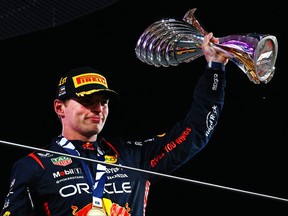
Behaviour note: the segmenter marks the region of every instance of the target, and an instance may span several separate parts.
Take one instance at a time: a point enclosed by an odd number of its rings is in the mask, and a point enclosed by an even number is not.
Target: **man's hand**
[[[219,43],[219,39],[214,37],[212,32],[211,32],[206,35],[205,35],[201,46],[205,57],[207,62],[214,61],[212,62],[217,62],[221,63],[225,65],[228,63],[229,59],[232,56],[227,53],[223,52],[220,48],[212,44],[216,44]]]

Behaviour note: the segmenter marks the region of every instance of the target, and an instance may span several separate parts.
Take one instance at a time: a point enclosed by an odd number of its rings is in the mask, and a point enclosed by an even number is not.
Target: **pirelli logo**
[[[85,73],[87,74],[83,74],[76,76],[72,77],[75,88],[77,88],[84,85],[89,84],[96,84],[103,85],[107,88],[108,88],[107,83],[105,77],[101,76],[100,74],[92,73]]]

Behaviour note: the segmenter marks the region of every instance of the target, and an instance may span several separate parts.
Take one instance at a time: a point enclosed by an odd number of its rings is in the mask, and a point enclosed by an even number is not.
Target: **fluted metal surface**
[[[194,15],[195,9],[190,9],[185,15],[183,20],[179,20],[168,18],[157,21],[153,23],[147,28],[145,30],[139,38],[135,47],[136,56],[143,62],[158,67],[162,66],[167,67],[172,66],[176,66],[183,62],[187,63],[194,60],[199,57],[204,56],[201,47],[204,36],[208,33],[201,26]],[[230,56],[230,60],[234,63],[248,76],[249,80],[256,84],[269,82],[273,77],[275,70],[274,66],[276,61],[278,50],[278,44],[277,39],[274,35],[265,34],[247,33],[249,34],[237,35],[230,35],[219,38],[219,43],[215,44],[211,42],[211,46],[217,46],[217,50]]]

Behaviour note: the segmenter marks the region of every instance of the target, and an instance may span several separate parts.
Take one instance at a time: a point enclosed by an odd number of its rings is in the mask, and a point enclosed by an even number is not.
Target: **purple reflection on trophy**
[[[165,19],[152,23],[143,33],[138,40],[135,50],[137,57],[142,61],[148,64],[158,67],[165,66],[163,67],[176,66],[183,62],[187,63],[192,61],[199,57],[203,56],[201,46],[204,36],[208,33],[201,26],[195,17],[194,13],[196,9],[195,8],[188,11],[182,20],[171,19]],[[223,37],[219,37],[219,44],[215,44],[211,43],[212,46],[217,46],[223,52],[230,55],[230,60],[234,63],[247,75],[250,80],[256,84],[263,83],[268,83],[273,77],[275,70],[274,66],[276,61],[278,50],[278,44],[275,36],[267,34],[262,34],[251,33],[247,34],[239,35],[236,34]]]

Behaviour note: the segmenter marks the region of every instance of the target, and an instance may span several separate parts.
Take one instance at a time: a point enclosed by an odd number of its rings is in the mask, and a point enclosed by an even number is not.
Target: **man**
[[[177,123],[169,130],[165,134],[154,136],[144,140],[124,140],[120,138],[105,138],[100,135],[109,114],[109,101],[118,97],[118,93],[108,87],[107,80],[100,72],[90,67],[82,67],[71,70],[60,79],[54,104],[54,109],[62,124],[62,132],[42,151],[37,151],[30,154],[17,161],[12,168],[10,189],[3,207],[1,215],[9,216],[40,215],[67,216],[72,215],[82,216],[86,215],[131,216],[144,216],[147,202],[150,184],[156,182],[160,177],[153,172],[170,174],[185,163],[206,146],[214,130],[223,107],[226,83],[225,76],[225,66],[230,58],[209,43],[215,43],[219,41],[210,33],[203,38],[202,49],[207,61],[207,65],[194,91],[193,102],[185,118]],[[151,172],[139,172],[139,169],[144,170]]]

